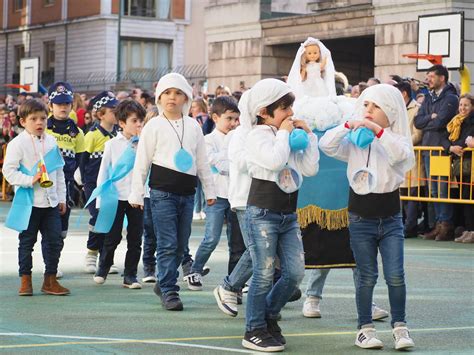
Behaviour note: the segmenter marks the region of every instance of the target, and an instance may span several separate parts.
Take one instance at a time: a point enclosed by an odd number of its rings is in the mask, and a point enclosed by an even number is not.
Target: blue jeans
[[[45,264],[45,274],[56,274],[61,251],[63,243],[63,239],[61,235],[61,221],[59,211],[57,207],[53,208],[41,208],[33,207],[31,215],[27,229],[19,234],[19,245],[18,249],[19,269],[19,275],[31,275],[32,265],[32,256],[33,248],[37,240],[38,231],[42,236],[41,243],[43,259]]]
[[[224,220],[227,221],[226,233],[228,242],[230,241],[231,230],[230,215],[230,205],[227,199],[220,198],[218,197],[215,204],[211,206],[206,206],[205,210],[206,216],[205,233],[204,238],[200,244],[198,249],[195,255],[195,259],[192,266],[191,271],[193,273],[202,273],[203,268],[218,244],[221,236]]]
[[[392,326],[397,322],[405,322],[406,291],[404,269],[404,238],[402,218],[401,213],[385,218],[368,219],[349,212],[350,241],[358,272],[358,281],[356,285],[356,300],[358,315],[358,327],[372,323],[372,304],[373,292],[378,276],[378,268],[377,259],[379,249],[381,255],[384,275],[388,290],[391,313],[391,322]]]
[[[452,223],[453,219],[453,206],[448,203],[434,203],[435,215],[436,222],[447,222]],[[448,177],[434,176],[430,176],[430,156],[423,156],[425,166],[426,176],[432,179],[438,179],[442,181],[439,185],[440,188],[439,195],[440,198],[448,198]],[[431,197],[438,198],[438,181],[431,181]]]
[[[89,223],[89,234],[87,242],[87,248],[90,250],[97,250],[101,252],[104,243],[105,235],[107,234],[93,232],[92,230],[95,225],[98,214],[98,211],[96,207],[96,203],[94,200],[87,208],[91,216]],[[84,189],[86,200],[87,201],[96,187],[96,184],[85,183]]]
[[[246,283],[252,275],[252,261],[248,247],[249,242],[248,229],[245,218],[245,210],[236,210],[237,217],[241,231],[244,243],[247,248],[241,256],[238,262],[231,273],[231,274],[225,277],[222,286],[226,290],[234,292],[240,292]]]
[[[246,313],[246,330],[251,331],[258,329],[266,328],[266,319],[277,319],[279,313],[303,278],[304,274],[304,254],[300,228],[297,222],[296,213],[285,214],[273,212],[267,209],[263,209],[253,206],[248,206],[246,212],[246,223],[249,231],[248,243],[253,265],[253,277],[248,294]],[[281,268],[281,278],[273,285],[275,265],[275,259],[278,254],[280,260]]]
[[[197,184],[196,191],[194,201],[194,213],[199,213],[204,210],[206,206],[206,202],[202,188],[202,185],[199,179],[197,180]]]
[[[153,225],[153,221],[150,204],[150,198],[144,198],[144,222],[143,245],[143,257],[142,257],[144,268],[150,268],[154,270],[156,266],[156,257],[157,239],[154,230]],[[192,258],[189,249],[188,244],[185,249],[182,264],[184,264],[188,262],[192,262]]]
[[[191,228],[193,213],[194,195],[184,196],[171,193],[156,189],[151,189],[150,194],[150,201],[152,218],[154,231],[157,239],[157,253],[158,281],[162,292],[179,291],[179,287],[177,284],[178,268],[183,258],[183,254],[188,243],[191,232]]]

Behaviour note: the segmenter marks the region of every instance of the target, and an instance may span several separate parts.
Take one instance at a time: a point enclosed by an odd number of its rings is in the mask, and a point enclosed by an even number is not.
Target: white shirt
[[[230,139],[228,148],[229,170],[229,182],[228,199],[232,209],[246,209],[251,182],[251,179],[248,173],[245,146],[246,137],[249,131],[242,126],[238,126],[232,133]]]
[[[118,132],[116,136],[105,143],[104,152],[102,158],[97,180],[97,186],[99,186],[109,178],[109,171],[110,167],[114,168],[125,150],[130,144],[130,140],[125,137],[122,133]],[[127,201],[131,190],[132,178],[132,170],[126,176],[118,181],[114,182],[114,184],[118,192],[119,201]],[[100,209],[100,198],[97,198],[96,207]]]
[[[175,165],[174,160],[175,155],[181,148],[180,140],[182,140],[183,148],[193,156],[193,165],[186,174],[198,176],[201,182],[206,199],[215,199],[216,195],[212,176],[206,152],[204,137],[200,125],[193,119],[187,116],[181,119],[168,121],[164,116],[160,115],[149,121],[142,131],[137,149],[137,154],[133,171],[131,192],[128,200],[132,204],[136,204],[143,205],[145,183],[152,163],[179,172]],[[183,137],[183,123],[184,125],[184,139]]]
[[[35,136],[23,131],[8,144],[3,166],[2,171],[7,181],[12,185],[18,187],[33,187],[34,193],[33,207],[44,208],[55,207],[60,203],[66,203],[66,189],[64,173],[62,167],[52,172],[48,172],[49,178],[54,184],[49,188],[42,188],[39,183],[32,184],[33,176],[26,175],[19,171],[20,163],[30,171],[40,160],[39,151],[45,156],[49,151],[57,146],[56,139],[52,136],[48,134],[44,134],[42,140]]]
[[[309,138],[309,144],[304,152],[294,152],[290,150],[289,141],[289,132],[285,130],[277,130],[277,128],[266,125],[258,125],[248,133],[245,145],[248,170],[251,177],[264,180],[276,182],[278,178],[278,174],[287,164],[298,171],[304,176],[315,176],[319,168],[319,160],[318,141],[316,136],[312,132],[308,134]]]
[[[228,150],[229,138],[233,132],[229,132],[227,135],[223,133],[216,128],[209,134],[204,137],[206,144],[206,149],[209,163],[211,167],[212,174],[214,181],[217,197],[228,199],[229,181],[229,167]]]
[[[405,179],[405,174],[400,163],[409,158],[413,153],[410,149],[410,144],[407,137],[393,133],[389,128],[384,128],[384,131],[380,138],[375,138],[371,145],[371,150],[368,168],[372,170],[376,175],[376,186],[372,193],[386,193],[395,191]],[[342,124],[332,129],[327,131],[321,139],[319,145],[322,151],[329,156],[343,161],[348,162],[347,174],[349,182],[354,172],[367,165],[368,155],[369,149],[361,149],[353,144],[346,135],[351,131]]]

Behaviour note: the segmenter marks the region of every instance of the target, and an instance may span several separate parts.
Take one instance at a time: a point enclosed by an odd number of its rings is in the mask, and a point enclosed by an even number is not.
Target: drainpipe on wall
[[[121,69],[121,59],[122,61],[121,54],[121,22],[123,7],[123,0],[119,0],[118,24],[117,45],[117,51],[118,49],[117,58],[116,81],[117,83],[121,81],[121,77],[120,73]]]

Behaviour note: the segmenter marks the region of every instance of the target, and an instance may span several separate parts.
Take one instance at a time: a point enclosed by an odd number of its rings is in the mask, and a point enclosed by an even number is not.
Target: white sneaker
[[[355,342],[355,345],[361,348],[368,349],[378,349],[383,348],[383,343],[376,336],[376,332],[375,328],[371,327],[367,327],[369,328],[362,328],[357,334]]]
[[[109,274],[117,274],[119,273],[119,269],[114,265],[113,265],[110,267]]]
[[[205,212],[200,212],[201,218],[203,220],[207,219],[206,218],[206,216]]]
[[[318,297],[312,296],[308,296],[305,301],[303,307],[303,314],[305,317],[312,318],[321,318],[320,305],[320,300]]]
[[[61,279],[64,275],[62,271],[58,269],[57,271],[56,278],[57,279]]]
[[[193,273],[189,275],[188,275],[186,279],[187,280],[188,288],[189,290],[196,291],[201,291],[202,289],[202,278],[201,274],[197,273]]]
[[[415,346],[414,342],[411,338],[407,327],[405,326],[396,326],[392,331],[396,350],[399,350],[411,348]]]
[[[88,250],[88,251],[85,258],[85,272],[91,274],[95,274],[97,271],[97,265],[98,251],[90,250]]]
[[[106,280],[107,279],[101,276],[94,276],[93,279],[96,284],[104,284]]]
[[[197,213],[193,213],[193,220],[201,220],[202,218],[200,213],[199,212]]]
[[[219,308],[222,312],[230,316],[235,317],[238,315],[237,298],[237,293],[225,289],[221,286],[217,286],[213,292]]]
[[[388,317],[389,316],[389,312],[381,308],[374,304],[372,304],[372,320],[380,320]]]

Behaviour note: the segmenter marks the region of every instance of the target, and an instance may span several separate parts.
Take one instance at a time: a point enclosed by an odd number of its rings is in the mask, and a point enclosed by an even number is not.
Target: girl
[[[474,198],[470,196],[470,185],[469,181],[472,181],[470,166],[472,166],[472,151],[463,151],[467,147],[467,137],[474,135],[474,97],[469,94],[463,94],[459,101],[459,114],[454,117],[447,125],[447,139],[444,140],[443,145],[451,153],[452,157],[453,169],[458,182],[462,182],[461,190],[461,194],[464,199]],[[465,204],[464,209],[465,227],[466,231],[459,237],[455,239],[456,242],[469,243],[474,243],[474,205]],[[461,166],[461,157],[463,157],[462,162]]]
[[[148,122],[139,142],[132,180],[132,188],[129,199],[130,204],[135,207],[143,208],[145,183],[149,173],[150,201],[153,228],[157,239],[157,254],[158,282],[154,291],[160,296],[164,309],[180,311],[184,308],[178,293],[177,272],[190,236],[197,176],[201,181],[208,205],[214,205],[216,196],[206,152],[204,138],[201,128],[195,120],[187,116],[191,105],[192,89],[184,77],[176,73],[170,73],[161,78],[156,88],[156,102],[160,115]]]
[[[289,86],[277,79],[264,79],[256,84],[247,95],[243,96],[240,103],[242,125],[255,126],[248,134],[245,144],[249,176],[252,178],[245,217],[248,230],[249,248],[253,266],[253,279],[249,290],[246,314],[246,331],[242,344],[245,348],[270,352],[283,350],[286,342],[277,323],[278,314],[300,283],[304,275],[304,253],[296,213],[297,190],[286,190],[287,186],[280,185],[278,177],[287,170],[292,174],[310,176],[315,175],[318,169],[319,155],[316,138],[304,121],[292,119],[294,97]],[[294,128],[304,129],[309,135],[309,146],[302,152],[290,152],[289,136]],[[280,260],[282,276],[272,288],[275,264],[277,254]]]
[[[297,53],[288,77],[288,83],[292,88],[297,100],[306,95],[311,97],[332,96],[336,96],[335,85],[335,70],[330,51],[326,48],[322,42],[310,36],[300,47]]]
[[[350,186],[348,211],[351,245],[359,276],[356,289],[356,297],[359,331],[354,344],[362,348],[380,348],[384,345],[376,336],[371,314],[373,291],[378,276],[377,261],[378,250],[381,254],[385,280],[387,284],[391,309],[393,333],[396,350],[414,347],[414,342],[410,337],[406,326],[405,313],[406,292],[403,261],[403,249],[404,237],[399,194],[399,187],[408,171],[413,167],[415,161],[406,108],[401,93],[394,87],[383,83],[367,88],[361,95],[356,104],[356,113],[362,119],[349,121],[330,130],[321,138],[320,149],[329,156],[348,162],[347,173]],[[365,129],[371,130],[376,137],[367,149],[360,148],[345,137],[352,129],[356,135]]]

